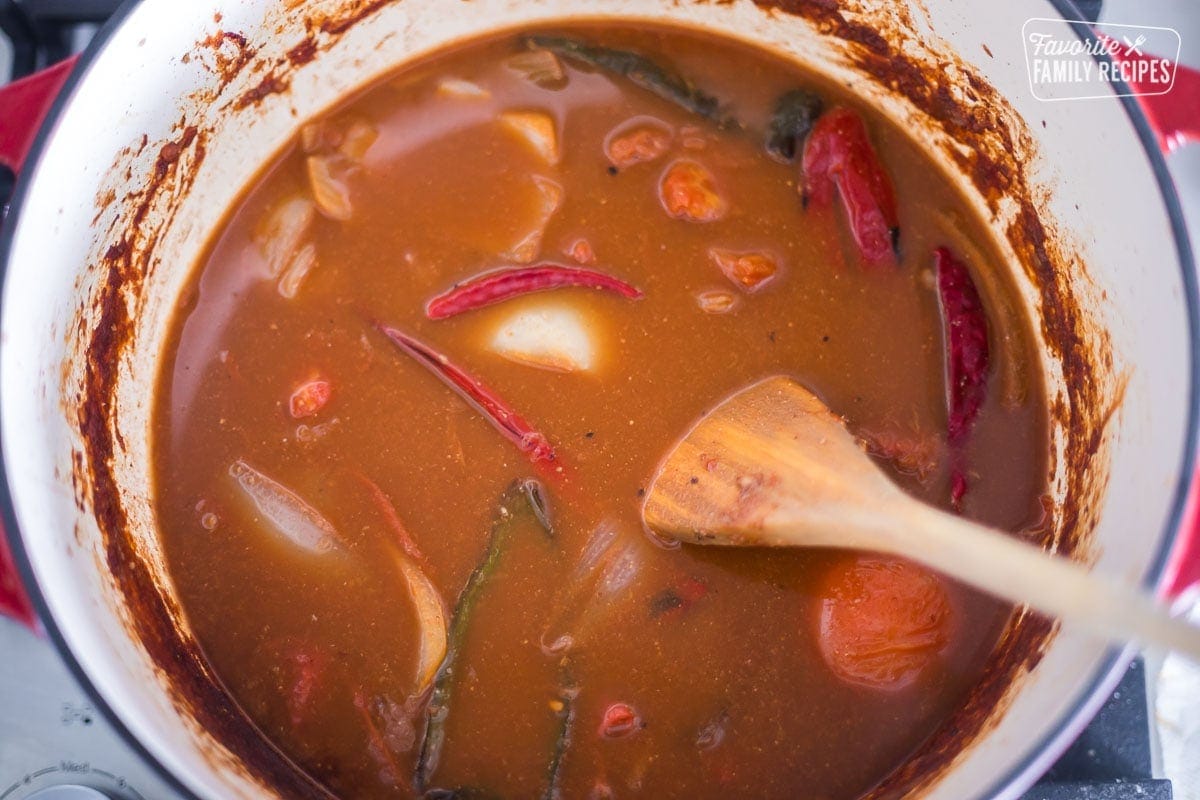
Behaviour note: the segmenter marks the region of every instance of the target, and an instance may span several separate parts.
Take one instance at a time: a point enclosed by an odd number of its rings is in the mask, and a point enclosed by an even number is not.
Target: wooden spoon
[[[1200,662],[1200,630],[1170,617],[1151,597],[1003,533],[935,509],[907,495],[885,476],[843,424],[815,395],[786,376],[776,376],[742,390],[702,419],[664,460],[645,500],[643,519],[656,532],[678,540],[711,545],[837,547],[880,552],[911,559],[996,596],[1078,624],[1114,642],[1134,641],[1176,650]]]

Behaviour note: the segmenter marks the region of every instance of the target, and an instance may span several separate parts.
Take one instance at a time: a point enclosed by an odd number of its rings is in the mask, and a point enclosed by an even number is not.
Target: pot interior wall
[[[14,233],[5,288],[0,376],[5,464],[24,546],[60,635],[102,697],[153,756],[202,797],[320,794],[302,781],[279,776],[288,766],[272,755],[249,757],[236,741],[237,710],[200,707],[213,678],[187,652],[186,622],[174,604],[154,527],[146,432],[165,333],[197,255],[249,179],[290,138],[299,122],[337,103],[343,95],[402,62],[481,32],[564,18],[584,8],[588,17],[630,17],[732,32],[844,79],[921,137],[942,162],[951,143],[918,109],[857,70],[856,49],[815,23],[741,2],[727,5],[630,0],[578,3],[555,0],[473,0],[448,14],[443,0],[390,2],[356,20],[361,2],[220,3],[216,22],[210,5],[147,0],[132,10],[82,77],[30,175]],[[1070,485],[1085,486],[1102,518],[1088,551],[1099,568],[1134,583],[1156,573],[1175,509],[1179,473],[1189,446],[1192,388],[1189,301],[1163,200],[1133,127],[1118,103],[1042,104],[1030,97],[1018,32],[1026,17],[1052,15],[1041,0],[970,6],[940,0],[912,13],[886,9],[870,22],[918,49],[963,54],[1025,117],[1036,202],[1068,251],[1080,254],[1088,269],[1069,275],[1075,301],[1087,312],[1074,356],[1095,362],[1096,396],[1112,398],[1114,438],[1098,445],[1091,463],[1068,462],[1068,426],[1055,427],[1055,500],[1062,503]],[[982,733],[967,747],[955,740],[929,763],[955,761],[955,769],[909,776],[920,794],[946,799],[982,796],[1023,765],[1037,767],[1038,751],[1112,667],[1106,648],[1068,628],[1047,645],[1043,657],[1005,691],[979,698]],[[1003,235],[1015,208],[1000,202],[995,225],[1002,249],[1025,264],[1015,280],[1047,337],[1063,336],[1046,315],[1036,273]],[[1073,403],[1062,361],[1047,347],[1045,364],[1051,404]],[[981,194],[969,189],[982,213],[992,214]],[[1091,474],[1072,485],[1071,469]],[[112,479],[121,514],[113,512]]]

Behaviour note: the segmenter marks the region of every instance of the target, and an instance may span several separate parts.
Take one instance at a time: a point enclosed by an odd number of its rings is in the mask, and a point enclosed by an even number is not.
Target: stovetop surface
[[[115,800],[168,800],[179,796],[150,765],[146,764],[95,709],[50,644],[15,624],[0,619],[0,800],[54,800],[55,795],[37,793],[65,784],[89,786],[104,795],[60,795],[59,800],[111,797]],[[1144,664],[1139,660],[1132,664],[1115,692],[1083,735],[1023,800],[1171,800],[1170,782],[1153,778]],[[0,0],[0,45],[0,82],[30,73],[81,49],[98,27],[120,4],[120,0]],[[0,170],[0,207],[11,192],[11,177]],[[1094,20],[1100,11],[1100,0],[1082,0],[1082,12]]]
[[[24,800],[53,785],[84,785],[101,791],[112,800],[169,800],[179,796],[162,781],[154,769],[143,762],[95,708],[48,641],[39,638],[15,623],[0,619],[0,800]]]

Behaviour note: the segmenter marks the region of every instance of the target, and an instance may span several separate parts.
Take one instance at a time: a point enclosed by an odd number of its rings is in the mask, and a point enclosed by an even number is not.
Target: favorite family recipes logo
[[[1038,100],[1086,99],[1113,96],[1166,94],[1172,88],[1181,45],[1179,33],[1172,28],[1100,23],[1094,24],[1057,19],[1032,18],[1025,23],[1022,33],[1031,91]],[[1090,27],[1096,36],[1081,38],[1078,31]]]

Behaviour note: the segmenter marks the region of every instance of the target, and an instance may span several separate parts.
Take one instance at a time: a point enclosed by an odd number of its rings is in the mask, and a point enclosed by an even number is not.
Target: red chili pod
[[[423,567],[427,567],[427,562],[422,552],[401,519],[394,505],[379,485],[365,474],[356,470],[354,474],[358,480],[371,495],[372,500],[380,514],[391,529],[397,544],[405,554]]]
[[[448,386],[487,417],[495,427],[519,448],[536,465],[555,461],[555,452],[547,437],[535,429],[506,402],[476,378],[424,343],[397,329],[377,322],[376,327],[404,352],[439,378]]]
[[[943,319],[945,356],[945,380],[948,412],[947,421],[947,440],[952,452],[952,505],[959,510],[968,487],[963,451],[986,398],[990,364],[987,321],[983,303],[968,269],[945,246],[935,250],[935,266],[939,299]]]
[[[550,263],[525,267],[510,267],[492,271],[468,280],[429,301],[426,306],[426,314],[429,319],[438,320],[501,302],[522,295],[568,287],[582,287],[611,292],[629,299],[640,299],[643,295],[642,291],[620,279],[596,270]]]
[[[899,235],[899,225],[896,201],[891,181],[870,141],[864,122],[856,112],[844,107],[835,107],[819,117],[806,141],[802,161],[802,193],[806,204],[829,205],[836,187],[858,249],[866,262],[871,265],[896,264]]]

